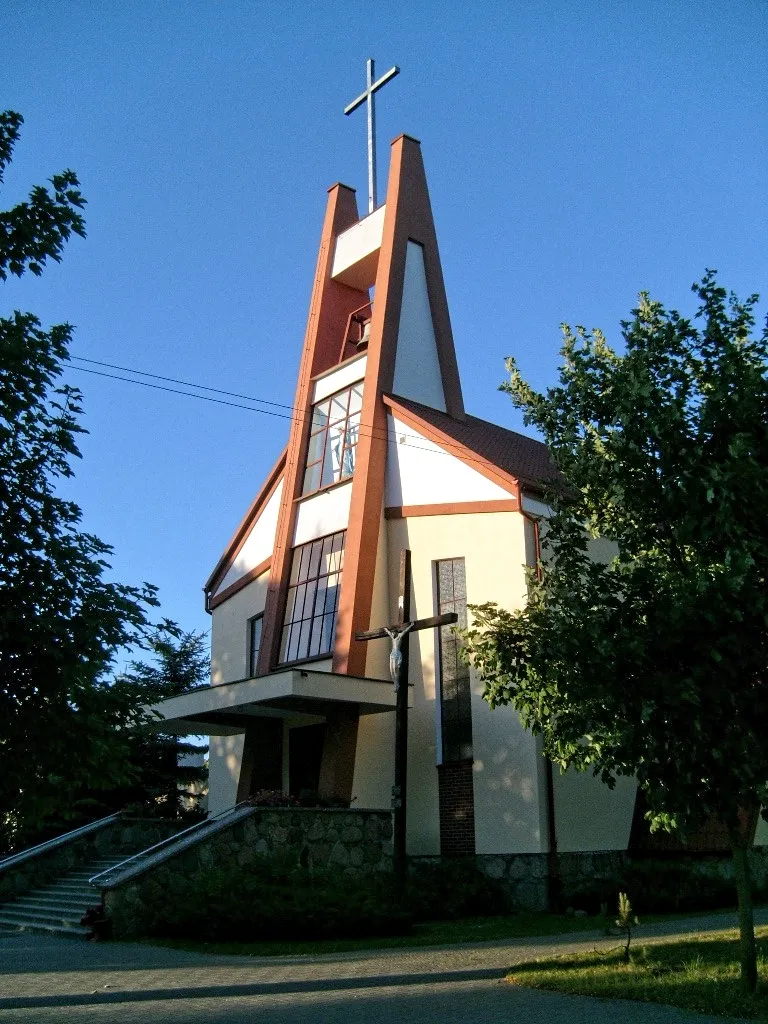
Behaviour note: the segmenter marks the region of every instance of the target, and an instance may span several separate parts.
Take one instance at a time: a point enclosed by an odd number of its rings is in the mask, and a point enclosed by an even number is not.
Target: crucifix
[[[453,612],[412,621],[410,617],[411,565],[411,551],[406,549],[401,553],[398,606],[398,620],[395,624],[370,631],[354,633],[356,641],[366,641],[389,637],[392,644],[389,663],[391,677],[396,695],[395,758],[393,796],[394,824],[393,845],[393,868],[396,886],[400,895],[404,893],[406,878],[406,814],[408,706],[408,640],[412,632],[456,623],[458,614]]]
[[[375,210],[377,201],[376,192],[376,162],[374,94],[389,81],[399,73],[399,67],[394,66],[374,83],[374,59],[367,59],[367,85],[366,90],[344,109],[344,114],[349,115],[363,103],[367,103],[368,157],[369,214]]]

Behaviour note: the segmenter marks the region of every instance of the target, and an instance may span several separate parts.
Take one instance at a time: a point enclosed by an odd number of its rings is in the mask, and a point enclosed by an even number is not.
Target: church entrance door
[[[289,795],[299,798],[302,793],[318,793],[321,763],[326,731],[326,725],[322,723],[317,725],[299,726],[291,728],[288,733],[289,753]]]

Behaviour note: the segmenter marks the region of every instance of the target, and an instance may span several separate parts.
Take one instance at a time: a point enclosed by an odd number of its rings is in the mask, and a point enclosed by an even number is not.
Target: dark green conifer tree
[[[75,794],[115,784],[125,777],[128,728],[142,716],[125,691],[108,685],[108,673],[117,649],[142,641],[150,631],[146,610],[157,603],[154,588],[126,586],[104,580],[111,548],[80,528],[81,509],[57,494],[57,482],[73,475],[72,461],[79,456],[77,444],[81,406],[79,390],[61,382],[73,328],[65,324],[45,329],[33,314],[0,309],[0,761],[0,850],[18,847],[64,809],[72,808]],[[84,237],[83,200],[76,175],[69,170],[50,178],[50,187],[35,186],[25,201],[0,214],[0,282],[28,271],[39,276],[49,260],[60,261],[64,244],[73,233]],[[22,122],[21,115],[8,111],[0,114],[0,184],[8,167]]]

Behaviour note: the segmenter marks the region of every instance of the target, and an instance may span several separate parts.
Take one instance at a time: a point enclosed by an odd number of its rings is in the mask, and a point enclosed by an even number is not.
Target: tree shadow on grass
[[[765,1019],[768,1015],[768,939],[758,940],[758,953],[761,982],[755,994],[745,993],[742,989],[739,975],[738,942],[735,938],[713,937],[635,946],[632,950],[630,963],[624,963],[623,951],[619,948],[517,965],[508,978],[516,984],[572,994],[663,1003],[699,1012],[733,1017]]]

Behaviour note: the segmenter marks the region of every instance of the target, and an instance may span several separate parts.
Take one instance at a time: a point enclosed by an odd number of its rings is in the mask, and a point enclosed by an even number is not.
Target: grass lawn
[[[152,944],[215,954],[266,956],[280,956],[313,955],[371,949],[403,948],[483,942],[584,932],[594,934],[595,938],[603,934],[605,922],[603,916],[579,917],[522,911],[509,916],[477,917],[446,921],[429,922],[415,925],[412,932],[408,935],[325,940],[269,940],[253,942],[232,942],[210,943],[188,940],[152,938],[146,941]],[[664,920],[697,916],[697,914],[644,917],[643,921]]]
[[[607,951],[565,956],[517,966],[507,979],[512,984],[573,994],[663,1003],[698,1012],[731,1017],[768,1019],[768,927],[758,927],[756,931],[758,942],[758,969],[761,981],[756,994],[748,995],[740,990],[737,931],[710,933],[699,938],[633,946],[629,965],[623,963],[623,952],[619,947]]]

